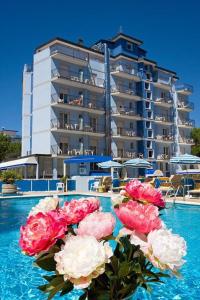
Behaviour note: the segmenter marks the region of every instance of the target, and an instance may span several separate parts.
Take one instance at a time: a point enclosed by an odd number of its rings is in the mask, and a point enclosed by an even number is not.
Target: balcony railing
[[[155,105],[156,103],[161,104],[159,103],[163,104],[161,103],[166,104],[172,104],[173,103],[172,99],[168,98],[157,98],[155,101]]]
[[[118,128],[112,129],[112,135],[115,136],[120,136],[135,137],[139,137],[136,132],[135,130],[129,129],[125,129],[120,127],[116,127]]]
[[[93,99],[89,99],[83,96],[67,95],[67,99],[60,99],[60,98],[59,94],[55,93],[51,95],[51,102],[55,104],[55,103],[59,104],[63,104],[75,106],[82,107],[89,109],[93,109],[104,110],[104,105],[96,102],[98,100]]]
[[[112,66],[111,67],[111,72],[115,72],[117,71],[121,72],[131,75],[139,76],[138,75],[137,69],[136,71],[134,68],[131,67],[129,68],[126,68],[128,67],[122,64],[117,64]]]
[[[174,141],[174,138],[172,134],[168,134],[170,135],[156,135],[156,139],[162,141],[170,141],[168,142],[173,141]]]
[[[90,149],[86,149],[86,148],[81,150],[80,148],[74,148],[66,147],[65,149],[61,149],[58,145],[52,145],[51,148],[51,153],[57,155],[65,155],[69,156],[84,155],[96,155],[96,154],[100,155],[104,155],[104,150],[101,151],[100,149],[95,150]]]
[[[104,132],[105,131],[100,129],[96,126],[92,126],[89,124],[83,122],[69,121],[66,122],[62,120],[56,119],[52,119],[51,122],[51,128],[54,129],[61,129],[69,131],[76,131],[92,133],[99,133],[103,134]]]
[[[189,84],[183,83],[181,84],[177,84],[176,86],[176,90],[179,91],[187,93],[191,94],[189,93],[193,93],[193,86]]]
[[[87,62],[89,60],[89,56],[88,53],[66,46],[65,47],[57,45],[56,45],[51,48],[51,55],[58,53],[68,56],[69,56],[76,59],[82,60]]]
[[[57,77],[73,81],[92,86],[94,86],[102,88],[104,87],[104,80],[101,78],[99,78],[94,76],[90,76],[90,77],[85,75],[84,72],[75,72],[69,71],[63,68],[56,68],[51,71],[52,77],[53,78]]]
[[[112,154],[113,157],[116,158],[126,158],[130,159],[135,158],[143,158],[143,154],[141,153],[139,153],[131,151],[125,151],[122,149],[118,149],[117,152],[117,154],[113,153]]]
[[[131,109],[128,107],[123,106],[121,107],[112,107],[111,109],[111,113],[114,114],[126,115],[138,117],[140,118],[142,116],[136,112],[135,109]]]
[[[168,123],[172,122],[172,118],[168,117],[170,116],[162,115],[156,115],[155,117],[155,121],[160,122],[168,122]]]
[[[182,126],[193,127],[195,126],[195,121],[193,120],[183,120],[179,119],[178,121],[178,125]]]
[[[194,110],[194,103],[192,102],[179,101],[178,104],[178,108],[180,108]]]
[[[122,93],[126,93],[124,94],[139,96],[133,89],[131,89],[126,86],[120,85],[115,85],[117,86],[112,86],[111,89],[111,93],[119,92]]]
[[[192,144],[194,143],[194,140],[193,139],[189,137],[185,137],[179,136],[179,143]]]
[[[157,159],[160,160],[169,160],[170,159],[170,155],[166,154],[159,154],[158,156],[157,154]]]

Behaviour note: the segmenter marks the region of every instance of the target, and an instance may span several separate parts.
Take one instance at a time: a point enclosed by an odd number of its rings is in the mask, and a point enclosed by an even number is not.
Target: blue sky
[[[107,0],[95,1],[84,0],[69,1],[65,0],[32,1],[9,0],[1,2],[0,19],[0,127],[21,130],[21,116],[22,72],[24,63],[32,63],[32,55],[36,47],[52,38],[57,36],[75,41],[81,36],[84,40],[85,44],[89,45],[100,38],[109,38],[116,34],[122,25],[123,32],[144,41],[143,48],[148,51],[148,58],[156,60],[160,66],[171,69],[177,72],[183,82],[190,83],[194,86],[194,93],[191,99],[195,104],[195,110],[192,116],[196,121],[196,125],[200,127],[200,59],[200,1],[194,0],[187,1],[175,0],[162,1],[158,0],[142,0],[138,1],[132,0]]]

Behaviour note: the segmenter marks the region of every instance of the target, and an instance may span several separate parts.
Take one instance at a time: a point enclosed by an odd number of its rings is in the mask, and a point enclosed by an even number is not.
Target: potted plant
[[[3,183],[2,186],[2,194],[13,194],[17,192],[17,188],[15,184],[16,179],[20,179],[19,173],[18,175],[15,171],[7,170],[2,172],[0,178]]]

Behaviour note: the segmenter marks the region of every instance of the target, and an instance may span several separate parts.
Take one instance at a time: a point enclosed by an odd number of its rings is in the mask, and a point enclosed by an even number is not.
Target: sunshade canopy
[[[16,160],[0,163],[0,170],[7,170],[5,169],[20,167],[28,165],[37,165],[38,163],[35,157],[26,157],[28,158],[23,158]]]
[[[192,174],[190,175],[200,174],[200,169],[189,169],[185,170],[179,170],[175,173],[180,174],[184,175],[184,174],[188,175]]]
[[[175,164],[200,164],[200,157],[195,156],[190,154],[184,154],[182,155],[178,155],[180,156],[173,157],[170,159],[170,163]]]
[[[121,164],[115,161],[109,160],[110,161],[101,162],[103,163],[98,163],[98,165],[99,167],[104,169],[105,168],[121,168],[122,166]]]
[[[112,157],[110,156],[105,156],[89,155],[78,155],[80,156],[75,156],[64,160],[64,163],[67,164],[72,164],[89,163],[98,163],[108,161],[112,159]]]
[[[123,163],[123,166],[127,167],[140,168],[146,168],[144,169],[152,168],[151,162],[150,164],[148,161],[147,161],[143,159],[137,158],[136,159],[132,159],[127,161]]]

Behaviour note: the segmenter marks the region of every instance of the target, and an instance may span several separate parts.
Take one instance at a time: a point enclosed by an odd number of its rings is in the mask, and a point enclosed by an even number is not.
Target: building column
[[[52,158],[52,165],[53,175],[53,179],[56,180],[57,178],[57,158]]]

